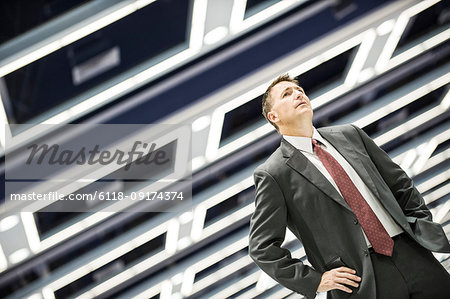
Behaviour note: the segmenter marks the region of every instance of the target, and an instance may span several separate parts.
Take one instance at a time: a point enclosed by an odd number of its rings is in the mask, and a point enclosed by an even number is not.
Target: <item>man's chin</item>
[[[299,106],[295,109],[302,113],[309,112],[313,113],[312,112],[312,108],[308,106],[304,105],[301,105]]]

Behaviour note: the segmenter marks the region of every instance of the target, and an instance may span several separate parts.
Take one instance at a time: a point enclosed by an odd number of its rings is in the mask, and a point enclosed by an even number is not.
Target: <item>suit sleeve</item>
[[[361,129],[355,126],[362,140],[371,159],[398,202],[409,222],[413,222],[414,218],[432,221],[432,216],[425,203],[423,198],[418,190],[414,186],[413,180],[403,171],[401,167],[391,160],[387,153],[377,146],[373,140]]]
[[[310,267],[304,264],[298,259],[292,258],[289,250],[280,247],[284,240],[287,224],[287,210],[283,194],[274,178],[268,172],[261,170],[255,170],[254,177],[256,189],[255,210],[250,222],[249,249],[249,253],[251,257],[262,270],[282,285],[304,295],[309,299],[316,297],[316,291],[321,280],[322,274]]]

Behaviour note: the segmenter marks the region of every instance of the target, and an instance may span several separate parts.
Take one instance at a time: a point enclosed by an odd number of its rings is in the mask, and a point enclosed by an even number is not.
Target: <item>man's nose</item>
[[[301,91],[299,90],[295,90],[294,92],[295,98],[302,97],[303,96]]]

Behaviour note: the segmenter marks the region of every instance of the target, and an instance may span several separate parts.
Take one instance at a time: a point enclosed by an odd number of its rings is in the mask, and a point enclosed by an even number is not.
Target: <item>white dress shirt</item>
[[[322,148],[333,156],[343,168],[365,200],[372,209],[388,233],[391,237],[395,236],[403,232],[399,225],[395,223],[395,222],[391,216],[381,204],[350,164],[345,159],[331,144],[320,135],[318,131],[314,128],[313,134],[313,138],[317,140],[323,144]],[[342,195],[338,187],[314,151],[311,138],[305,137],[291,136],[283,135],[283,138],[304,154],[330,182],[338,192]],[[365,234],[364,235],[368,246],[371,247],[371,245]]]

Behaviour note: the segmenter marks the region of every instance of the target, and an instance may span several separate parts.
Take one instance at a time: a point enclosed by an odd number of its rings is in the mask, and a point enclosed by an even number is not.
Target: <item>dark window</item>
[[[155,238],[136,248],[117,259],[76,280],[60,289],[55,291],[55,298],[66,298],[79,292],[91,285],[103,282],[105,280],[117,274],[131,264],[146,256],[148,256],[159,251],[164,247],[165,241],[165,233]]]
[[[31,1],[9,0],[2,0],[0,3],[0,44],[4,43],[40,25],[84,4],[93,1],[91,0],[35,0]]]
[[[421,113],[426,110],[430,109],[434,106],[441,101],[444,95],[444,91],[448,91],[445,86],[425,95],[403,107],[393,112],[370,124],[364,128],[367,134],[372,135],[378,133],[382,133],[387,131],[403,123],[409,119],[407,118],[413,117]]]
[[[448,1],[443,1],[428,8],[416,15],[411,18],[408,23],[399,41],[396,51],[394,53],[394,57],[397,53],[402,51],[402,47],[407,45],[422,37],[439,29],[449,25],[450,21],[450,9]]]
[[[5,76],[6,87],[8,92],[13,112],[8,115],[9,123],[26,123],[55,107],[57,111],[67,108],[61,106],[69,100],[114,77],[153,58],[159,61],[163,59],[163,54],[170,49],[180,51],[187,47],[187,29],[189,21],[190,1],[180,0],[168,0],[164,1],[156,1],[122,19],[44,57],[28,65]],[[76,81],[80,73],[84,73],[84,81]],[[87,76],[94,69],[92,77]]]
[[[247,18],[269,7],[278,2],[280,2],[280,0],[247,0],[246,5],[244,18]]]
[[[252,201],[254,197],[253,187],[251,187],[215,205],[207,210],[206,215],[205,222],[204,226],[206,227],[217,220],[229,213],[243,206],[247,203]]]
[[[360,47],[354,47],[328,60],[314,68],[311,69],[297,76],[296,78],[307,94],[309,95],[330,84],[344,79],[350,66],[353,59],[359,48]]]

